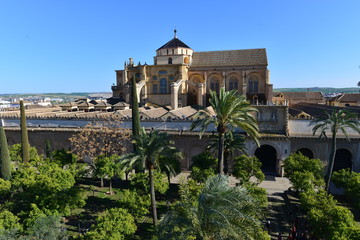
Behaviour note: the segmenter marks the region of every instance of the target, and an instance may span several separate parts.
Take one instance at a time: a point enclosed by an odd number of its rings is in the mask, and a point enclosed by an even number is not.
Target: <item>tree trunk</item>
[[[224,174],[224,133],[220,132],[219,133],[219,140],[218,157],[218,170],[219,174]]]
[[[150,188],[151,204],[153,215],[153,225],[156,226],[157,222],[157,215],[156,200],[155,193],[154,178],[154,174],[153,169],[154,171],[154,166],[152,164],[148,164],[149,168],[148,167],[149,173],[149,178]]]
[[[109,182],[109,195],[112,195],[113,194],[112,189],[112,180],[110,177]]]
[[[329,158],[328,166],[328,170],[326,176],[326,189],[327,193],[329,193],[329,189],[331,180],[332,173],[335,159],[336,151],[336,130],[334,130],[332,134],[332,143],[331,150]]]
[[[103,187],[104,187],[104,184],[103,177],[100,177],[100,186]]]

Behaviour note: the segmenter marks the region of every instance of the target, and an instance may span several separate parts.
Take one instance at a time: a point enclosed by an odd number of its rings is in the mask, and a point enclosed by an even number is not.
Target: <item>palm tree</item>
[[[342,110],[334,110],[330,112],[325,112],[325,116],[319,118],[314,120],[309,124],[315,125],[312,130],[314,136],[319,129],[320,131],[320,138],[326,137],[326,132],[331,132],[332,136],[331,141],[332,139],[331,150],[328,162],[328,168],[326,176],[326,189],[329,193],[329,186],[333,169],[336,151],[336,145],[337,133],[340,129],[345,136],[348,141],[349,139],[347,130],[352,129],[360,134],[360,123],[355,120],[359,116],[355,113],[353,113],[346,110],[340,109]]]
[[[257,111],[255,108],[251,107],[250,103],[246,101],[246,97],[238,94],[236,90],[226,91],[223,86],[220,90],[218,96],[215,91],[210,91],[210,99],[209,101],[215,114],[214,116],[208,108],[203,111],[199,111],[195,117],[196,119],[192,124],[190,130],[192,131],[196,129],[200,129],[200,138],[207,129],[210,124],[214,124],[217,129],[217,132],[219,136],[218,149],[218,168],[219,174],[223,174],[224,162],[224,134],[228,131],[233,131],[237,128],[244,130],[258,145],[259,131],[255,118],[251,113]]]
[[[160,167],[160,158],[181,158],[181,153],[173,146],[174,142],[170,140],[168,135],[164,132],[155,131],[151,131],[147,134],[145,129],[143,127],[140,131],[139,136],[136,136],[133,142],[137,147],[137,151],[126,155],[121,158],[121,162],[125,168],[129,169],[136,165],[141,166],[145,166],[148,171],[150,188],[151,204],[153,216],[153,224],[156,225],[157,223],[157,214],[155,193],[154,178],[154,169]],[[168,165],[166,170],[170,171],[171,167],[172,166]]]
[[[242,135],[238,133],[234,133],[231,131],[229,131],[224,134],[224,171],[226,175],[228,171],[228,163],[233,160],[235,151],[238,151],[247,156],[245,142],[245,137]],[[216,151],[218,151],[219,143],[219,135],[215,134],[208,137],[210,138],[210,142],[208,146],[207,145],[207,150]]]
[[[207,180],[204,187],[201,192],[196,203],[191,203],[187,201],[180,203],[172,210],[163,216],[158,226],[159,236],[159,240],[166,239],[201,239],[205,240],[226,239],[259,239],[258,237],[262,235],[262,231],[260,219],[261,215],[261,209],[254,198],[251,197],[247,190],[243,187],[230,187],[228,181],[228,177],[224,175],[216,175]]]

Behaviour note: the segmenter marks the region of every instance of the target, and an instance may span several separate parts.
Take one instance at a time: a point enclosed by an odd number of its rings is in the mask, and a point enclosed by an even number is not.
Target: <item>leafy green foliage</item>
[[[204,182],[210,177],[215,175],[215,173],[217,166],[217,160],[209,151],[205,151],[205,152],[199,154],[193,157],[192,159],[193,165],[192,163],[190,177],[196,181],[199,182]]]
[[[51,159],[52,157],[51,144],[50,140],[47,139],[45,143],[45,158]]]
[[[173,156],[172,157],[170,153],[168,156],[160,156],[159,161],[159,168],[161,171],[162,172],[166,174],[170,183],[170,177],[174,177],[180,173],[181,173],[181,166],[180,161],[176,158],[176,154]],[[178,151],[175,149],[173,149],[173,151]]]
[[[137,173],[131,175],[131,183],[130,183],[133,189],[136,189],[139,193],[144,194],[148,194],[150,190],[149,182],[149,178],[147,173]],[[157,192],[164,195],[169,188],[169,183],[167,180],[167,176],[164,174],[158,171],[154,171],[154,183],[156,192]]]
[[[2,198],[6,198],[6,196],[10,194],[11,186],[11,181],[8,181],[0,178],[0,201]]]
[[[137,92],[136,85],[136,80],[135,76],[132,76],[131,81],[131,96],[132,102],[131,100],[132,106],[131,105],[132,113],[132,135],[133,139],[135,139],[139,137],[141,128],[140,124],[139,109]],[[137,151],[136,144],[135,142],[134,144],[134,152],[136,152]]]
[[[178,205],[171,211],[164,216],[161,221],[158,228],[159,234],[159,239],[188,239],[192,237],[196,237],[196,239],[253,239],[265,239],[260,220],[260,209],[255,201],[249,194],[245,188],[241,187],[230,187],[226,176],[222,175],[217,175],[208,179],[198,198],[198,203],[194,206],[184,202]]]
[[[5,180],[10,180],[11,176],[11,165],[9,151],[6,137],[5,132],[3,127],[0,127],[0,178],[4,179]]]
[[[18,170],[14,173],[11,181],[13,194],[13,201],[16,209],[21,209],[26,212],[30,211],[30,207],[32,203],[36,204],[41,210],[48,210],[65,214],[69,213],[71,209],[85,205],[85,196],[79,188],[74,187],[75,181],[74,177],[69,170],[64,170],[54,163],[44,163],[36,168],[28,163],[19,164]]]
[[[77,160],[76,155],[62,148],[63,149],[53,151],[51,155],[52,157],[52,161],[56,162],[58,164],[62,167],[66,166],[67,165],[75,164]]]
[[[19,222],[20,219],[15,215],[9,211],[5,210],[0,212],[0,232],[3,230],[8,230],[6,231],[15,230],[21,230],[22,228],[21,224]]]
[[[294,153],[287,158],[284,162],[285,176],[289,178],[293,185],[293,188],[298,191],[303,191],[312,189],[315,187],[320,187],[324,185],[323,177],[323,173],[324,169],[322,162],[318,159],[310,159],[300,153]]]
[[[321,238],[324,238],[332,240],[339,239],[351,239],[350,235],[357,231],[353,230],[349,231],[349,229],[355,229],[359,227],[357,227],[352,214],[347,208],[337,205],[337,201],[333,199],[334,198],[323,190],[316,191],[310,191],[304,192],[300,194],[300,199],[302,208],[307,212],[310,224],[312,226],[312,230],[315,235]]]
[[[256,201],[258,206],[263,209],[264,209],[268,206],[268,202],[267,193],[266,189],[260,187],[250,182],[240,185],[245,188],[246,188],[249,194],[253,197],[254,201]]]
[[[250,182],[250,178],[255,177],[257,181],[257,185],[265,179],[265,176],[261,170],[261,161],[255,157],[250,157],[245,155],[241,155],[241,156],[235,158],[234,160],[234,164],[232,173],[236,178],[240,180],[240,183]]]
[[[224,160],[224,134],[229,131],[233,131],[237,128],[239,128],[246,132],[250,138],[251,138],[259,145],[258,139],[259,137],[257,121],[251,113],[258,111],[250,105],[245,96],[238,94],[237,90],[225,91],[225,87],[221,87],[219,93],[210,90],[210,97],[209,101],[213,111],[206,109],[197,113],[194,117],[195,119],[192,124],[190,130],[199,130],[200,136],[205,132],[210,124],[214,124],[217,130],[219,142],[218,155],[218,170],[220,174],[223,174]]]
[[[55,216],[51,215],[53,216],[39,216],[28,229],[27,231],[28,233],[27,237],[30,239],[43,240],[63,240],[67,239],[65,230],[62,226],[61,222],[60,221],[60,216]]]
[[[326,178],[326,188],[328,192],[335,159],[336,149],[336,144],[337,134],[340,130],[349,141],[349,138],[347,132],[348,128],[360,134],[360,124],[357,120],[359,116],[357,113],[350,112],[344,109],[338,110],[335,109],[330,112],[325,112],[325,116],[315,119],[310,123],[314,126],[312,130],[314,136],[319,129],[320,133],[320,138],[325,137],[327,132],[330,132],[332,136],[331,153],[330,151],[329,157]]]
[[[151,200],[151,204],[153,216],[153,225],[157,225],[157,217],[156,198],[155,189],[160,192],[166,192],[162,189],[156,189],[154,181],[155,181],[154,172],[155,169],[159,169],[161,165],[160,162],[162,158],[182,158],[182,154],[174,146],[174,142],[170,140],[170,137],[164,132],[160,132],[156,130],[146,133],[146,131],[143,127],[140,132],[139,136],[134,138],[133,142],[136,146],[136,152],[125,155],[119,160],[122,164],[124,171],[129,171],[134,165],[140,167],[138,166],[144,167],[148,170],[149,184],[149,189]],[[171,169],[171,165],[166,165],[169,170]]]
[[[199,183],[193,179],[189,178],[191,179],[184,180],[186,179],[181,179],[180,182],[179,191],[181,202],[186,204],[189,205],[194,206],[196,205],[202,189],[203,189],[204,185],[204,183]]]
[[[121,197],[118,201],[120,209],[121,208],[127,209],[128,212],[134,217],[137,222],[141,221],[142,218],[149,213],[150,199],[150,197],[147,193],[146,195],[140,194],[136,191],[133,191],[125,189],[120,193]]]
[[[360,209],[360,201],[359,203],[360,195],[360,173],[357,173],[348,169],[343,169],[333,173],[332,179],[336,186],[345,188],[345,193],[350,201],[352,201],[354,205],[357,209]]]
[[[22,148],[21,144],[14,144],[9,147],[9,152],[11,160],[17,162],[22,162]],[[35,147],[29,147],[29,152],[30,156],[29,160],[31,161],[35,161],[36,162],[40,160],[37,150]]]
[[[118,208],[113,208],[108,210],[103,213],[97,218],[96,223],[86,235],[85,239],[94,240],[92,239],[101,240],[123,240],[127,239],[134,234],[137,228],[134,222],[134,218],[130,215],[126,209]]]
[[[233,162],[234,156],[235,151],[241,152],[241,153],[246,155],[245,137],[241,134],[232,132],[233,131],[226,131],[224,135],[224,173],[228,173],[229,162]],[[213,152],[218,152],[219,146],[219,136],[218,134],[209,136],[210,142],[208,146],[207,145],[207,150],[209,150]]]
[[[21,142],[22,152],[21,150],[22,156],[22,162],[28,162],[30,159],[29,145],[27,129],[26,122],[26,118],[24,105],[22,99],[20,102],[20,119],[21,137]]]

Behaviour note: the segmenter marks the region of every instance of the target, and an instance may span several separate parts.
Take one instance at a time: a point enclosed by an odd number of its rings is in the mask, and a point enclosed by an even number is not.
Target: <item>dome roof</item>
[[[179,48],[179,47],[183,48],[187,48],[192,49],[184,43],[175,36],[175,37],[162,46],[158,49],[157,50],[163,49],[174,48]]]

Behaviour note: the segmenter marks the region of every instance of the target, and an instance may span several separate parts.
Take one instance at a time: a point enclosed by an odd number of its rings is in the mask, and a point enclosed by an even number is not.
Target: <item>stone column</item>
[[[225,89],[226,90],[227,90],[226,81],[226,73],[224,70],[223,72],[222,76],[223,74],[223,78],[222,85],[219,87],[224,87]]]
[[[203,106],[204,106],[204,100],[203,102],[205,91],[204,92],[205,86],[205,84],[201,83],[200,82],[197,86],[198,90],[197,91],[197,101],[198,105]]]
[[[246,71],[244,71],[244,73],[242,75],[242,80],[243,84],[242,89],[242,95],[246,96],[247,92],[247,86],[246,75]]]
[[[124,87],[124,95],[125,101],[126,103],[130,103],[130,90],[131,88],[129,84],[126,84]]]
[[[178,108],[178,96],[179,86],[181,86],[175,83],[173,83],[170,85],[171,89],[171,106],[172,110],[174,110]]]

